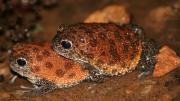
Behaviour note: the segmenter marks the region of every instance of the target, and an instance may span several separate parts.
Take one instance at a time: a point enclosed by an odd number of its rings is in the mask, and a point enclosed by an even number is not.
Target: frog
[[[110,76],[123,75],[137,69],[144,74],[149,73],[147,74],[152,74],[156,61],[155,56],[158,52],[158,48],[155,41],[147,38],[146,37],[144,29],[140,26],[136,24],[128,24],[106,23],[77,23],[75,24],[67,25],[61,24],[57,30],[57,32],[52,41],[53,48],[59,55],[72,60],[78,62],[86,67],[91,71],[93,71],[94,75],[99,79],[103,75]]]
[[[11,70],[17,74],[25,78],[33,84],[36,88],[33,89],[28,92],[25,92],[24,95],[28,97],[29,96],[36,96],[43,95],[55,89],[62,88],[66,88],[74,86],[78,84],[83,81],[90,79],[90,75],[88,71],[81,66],[84,66],[78,63],[79,62],[71,61],[71,60],[58,55],[57,53],[53,51],[52,46],[50,43],[41,44],[37,43],[19,43],[15,45],[12,48],[9,61],[10,67]]]

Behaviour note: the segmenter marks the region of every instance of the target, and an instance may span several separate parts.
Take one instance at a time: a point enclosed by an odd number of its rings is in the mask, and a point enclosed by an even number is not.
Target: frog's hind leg
[[[132,31],[133,33],[134,31],[134,35],[135,33],[140,40],[144,40],[145,34],[143,33],[145,33],[143,28],[139,25],[137,24],[132,23],[128,24],[119,25],[121,26]]]
[[[105,75],[103,75],[102,71],[98,70],[98,69],[87,63],[84,63],[85,69],[87,69],[88,70],[90,75],[88,79],[87,79],[84,81],[91,82],[102,83],[104,80]]]
[[[145,40],[143,43],[143,50],[141,55],[141,59],[140,59],[137,69],[142,73],[139,75],[139,79],[140,78],[149,74],[152,74],[154,69],[155,63],[156,65],[156,60],[155,56],[158,52],[158,48],[160,48],[155,44],[157,43],[153,40]]]

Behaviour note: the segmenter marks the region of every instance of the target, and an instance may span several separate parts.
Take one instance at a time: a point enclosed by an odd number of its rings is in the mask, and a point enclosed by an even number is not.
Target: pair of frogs
[[[110,23],[102,24],[104,23],[78,23],[80,24],[66,25],[60,25],[54,38],[52,44],[46,43],[44,45],[32,44],[26,44],[20,43],[15,45],[12,49],[10,57],[10,66],[13,71],[28,79],[32,83],[37,86],[31,93],[35,95],[43,94],[57,88],[70,87],[77,84],[82,81],[87,80],[99,82],[106,76],[124,75],[124,74],[136,69],[140,70],[143,72],[152,72],[155,64],[156,63],[155,56],[157,54],[157,50],[153,41],[144,38],[144,32],[142,28],[137,25],[130,24],[126,25],[121,25]]]

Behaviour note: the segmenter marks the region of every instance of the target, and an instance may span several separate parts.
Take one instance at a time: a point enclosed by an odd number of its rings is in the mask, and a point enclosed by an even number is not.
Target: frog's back
[[[122,74],[129,71],[134,70],[137,65],[140,59],[142,50],[142,39],[141,35],[138,34],[140,33],[136,33],[136,30],[129,28],[132,26],[122,26],[115,24],[110,23],[108,24],[101,24],[91,23],[89,24],[78,24],[67,26],[64,28],[60,28],[63,29],[59,31],[60,34],[55,37],[53,42],[54,46],[54,48],[59,54],[77,61],[81,62],[85,62],[91,64],[91,65],[107,74],[113,75]],[[72,48],[68,51],[64,51],[62,43],[61,45],[62,40],[67,40],[71,42],[72,44]]]

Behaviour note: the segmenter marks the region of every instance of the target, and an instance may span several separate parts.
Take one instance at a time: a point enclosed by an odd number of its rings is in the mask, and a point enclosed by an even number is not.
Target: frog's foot
[[[26,90],[34,90],[38,88],[38,86],[37,85],[33,85],[33,87],[29,87],[22,85],[20,85],[20,88]]]
[[[90,76],[86,81],[91,82],[101,83],[105,80],[104,79],[105,74],[104,76],[102,72],[91,65],[86,63],[87,64],[84,64],[86,70],[87,68],[88,72],[89,70]]]
[[[149,71],[145,72],[143,72],[138,75],[138,79],[142,80],[143,79],[147,77],[148,75],[153,74]]]
[[[34,90],[38,87],[35,85],[32,86],[34,87],[29,87],[22,85],[20,85],[20,90],[17,91],[20,92],[22,94],[30,92],[33,90]]]
[[[20,88],[24,88],[28,90],[30,91],[24,93],[24,97],[34,96],[38,96],[43,95],[49,92],[54,90],[55,89],[59,87],[55,84],[51,82],[44,79],[39,79],[39,81],[38,79],[36,83],[35,81],[34,88],[26,87],[22,87]]]
[[[35,85],[34,86],[33,88],[29,87],[22,86],[20,87],[27,90],[22,91],[24,92],[24,97],[37,96],[43,95],[57,88],[55,87],[45,86],[41,86],[39,87]]]
[[[141,58],[138,65],[138,70],[142,73],[137,77],[140,78],[141,78],[141,79],[147,76],[148,75],[149,75],[153,74],[155,63],[156,65],[156,60],[155,56],[158,52],[158,50],[157,46],[153,40],[147,40],[143,42],[144,46],[143,44],[143,49],[142,53]]]
[[[11,84],[13,84],[17,78],[19,76],[15,75],[13,76],[12,77],[9,82]]]
[[[104,75],[97,74],[91,73],[90,77],[89,82],[93,82],[100,83],[104,82]]]

